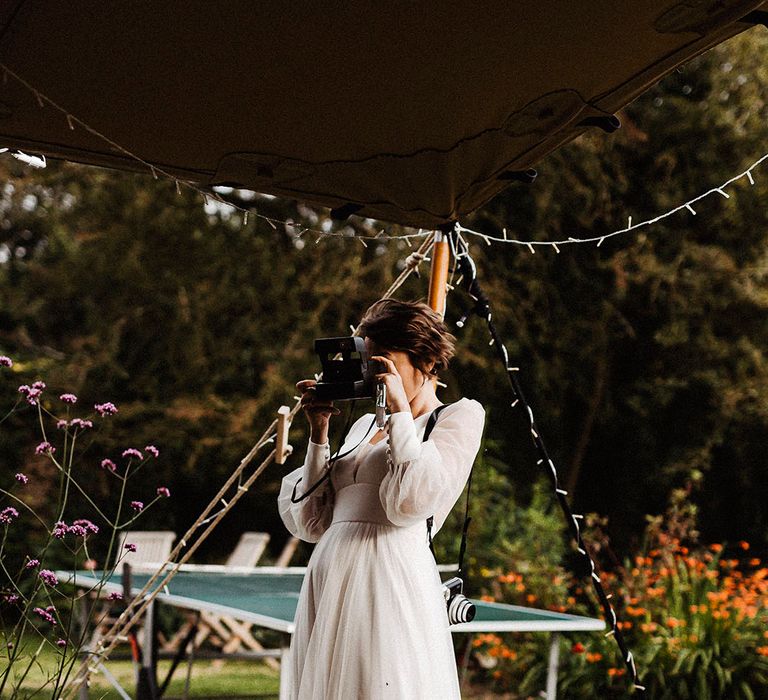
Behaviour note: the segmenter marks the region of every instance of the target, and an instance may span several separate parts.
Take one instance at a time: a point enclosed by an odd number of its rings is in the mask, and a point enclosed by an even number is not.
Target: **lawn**
[[[194,662],[191,676],[189,697],[202,697],[219,696],[228,698],[253,697],[277,698],[279,690],[279,673],[259,661],[241,660],[205,659]],[[53,684],[42,687],[47,679],[55,672],[58,656],[50,649],[40,653],[40,663],[33,666],[23,684],[21,691],[15,696],[20,699],[53,697]],[[108,661],[106,667],[132,698],[135,694],[135,670],[131,661],[127,660]],[[121,696],[112,687],[102,673],[93,675],[89,694],[92,700],[120,700]],[[183,697],[188,664],[182,663],[177,668],[164,697]],[[162,683],[171,664],[171,660],[158,660],[158,681]],[[11,699],[11,692],[6,683],[6,688],[0,698]],[[14,670],[20,675],[27,663]],[[31,653],[35,648],[30,637],[29,648]]]

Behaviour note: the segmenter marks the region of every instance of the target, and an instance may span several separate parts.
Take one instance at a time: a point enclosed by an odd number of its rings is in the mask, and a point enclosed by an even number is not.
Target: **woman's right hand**
[[[314,379],[307,379],[298,382],[295,387],[301,394],[301,406],[309,423],[311,432],[310,439],[317,444],[322,444],[327,441],[329,420],[331,415],[338,415],[341,411],[333,406],[332,402],[317,401],[315,386],[318,382]]]

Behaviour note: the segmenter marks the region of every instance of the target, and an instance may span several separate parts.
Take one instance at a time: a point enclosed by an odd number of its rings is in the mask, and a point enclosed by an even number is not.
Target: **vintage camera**
[[[449,623],[454,624],[464,622],[468,622],[475,618],[476,611],[476,606],[462,594],[463,586],[462,578],[454,577],[443,583],[443,593],[446,601]]]
[[[365,398],[377,398],[377,384],[375,375],[386,371],[386,367],[381,361],[368,359],[364,338],[356,336],[324,338],[314,340],[314,349],[322,364],[322,380],[316,384],[316,396],[319,401],[349,400]]]

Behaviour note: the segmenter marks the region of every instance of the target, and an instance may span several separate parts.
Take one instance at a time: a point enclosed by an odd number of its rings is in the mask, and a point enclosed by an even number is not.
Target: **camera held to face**
[[[314,349],[322,364],[322,380],[316,384],[316,398],[321,401],[348,400],[367,398],[375,399],[377,395],[377,387],[376,374],[386,372],[387,368],[381,361],[369,359],[364,339],[356,335],[347,337],[323,338],[314,340]]]

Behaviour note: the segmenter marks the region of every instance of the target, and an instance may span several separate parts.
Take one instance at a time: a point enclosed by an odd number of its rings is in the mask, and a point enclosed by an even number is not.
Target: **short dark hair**
[[[371,305],[366,312],[362,320],[359,331],[361,336],[370,338],[381,350],[400,351],[406,352],[413,366],[425,373],[437,375],[439,371],[444,370],[455,353],[455,337],[449,331],[441,316],[427,304],[421,301],[402,301],[391,298],[384,298]],[[431,362],[435,362],[432,371],[426,369]]]

